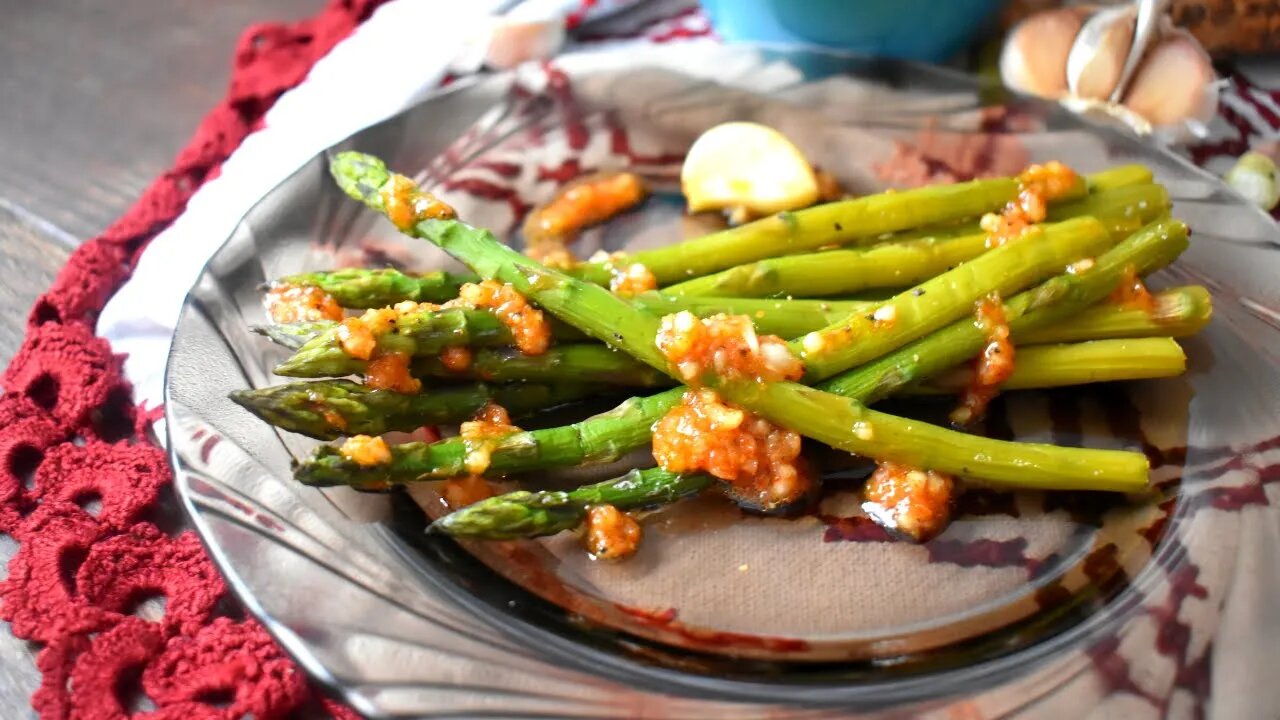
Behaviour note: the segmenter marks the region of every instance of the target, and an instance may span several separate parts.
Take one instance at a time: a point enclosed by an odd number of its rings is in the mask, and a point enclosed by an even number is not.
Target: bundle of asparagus
[[[1029,199],[1028,176],[977,181],[843,200],[782,213],[682,243],[560,270],[545,267],[456,218],[436,200],[372,156],[343,152],[332,159],[331,172],[348,195],[389,216],[407,234],[434,243],[469,267],[474,276],[358,269],[307,273],[279,279],[276,287],[313,288],[346,309],[370,309],[359,318],[324,315],[258,329],[264,336],[296,351],[276,372],[295,378],[329,378],[234,393],[231,399],[277,427],[323,439],[358,435],[360,443],[321,447],[294,469],[300,483],[368,488],[478,474],[504,476],[613,460],[652,441],[657,423],[695,403],[687,385],[700,388],[775,439],[800,436],[904,470],[903,478],[962,477],[970,482],[1047,490],[1143,491],[1148,465],[1142,454],[999,441],[880,412],[867,406],[893,395],[975,391],[987,400],[994,391],[1171,376],[1186,369],[1176,338],[1197,332],[1211,317],[1211,299],[1201,287],[1176,287],[1149,294],[1137,279],[1172,262],[1187,246],[1187,227],[1168,216],[1169,197],[1142,167],[1126,166],[1061,184],[1056,192]],[[785,511],[812,498],[816,484],[745,489],[720,473],[670,463],[568,491],[520,491],[479,500],[435,521],[433,529],[458,536],[495,539],[541,536],[586,525],[600,556],[614,555],[595,523],[599,507],[631,511],[659,506],[719,484],[741,502],[760,511]],[[519,416],[621,388],[666,388],[569,425],[522,432],[504,420],[483,433],[432,442],[385,443],[371,435],[462,422],[496,404]],[[720,351],[715,362],[689,365],[669,352],[672,328],[724,328],[726,315],[750,319],[743,347],[770,346],[801,370],[744,377]],[[620,266],[641,267],[658,287],[627,298],[607,289]],[[551,347],[528,351],[529,322],[544,329]],[[992,382],[992,359],[1017,345],[1017,356]],[[998,334],[985,316],[973,317],[975,306],[998,308]],[[450,300],[484,286],[488,294],[479,304]],[[892,293],[880,300],[843,299],[871,288]],[[898,515],[898,529],[916,536],[909,517]],[[365,375],[365,385],[341,378],[349,375]]]

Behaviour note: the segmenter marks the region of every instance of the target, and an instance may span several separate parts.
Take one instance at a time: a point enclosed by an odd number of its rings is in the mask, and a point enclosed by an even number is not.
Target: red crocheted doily
[[[25,341],[0,381],[0,530],[21,543],[0,586],[0,616],[18,637],[42,645],[36,662],[44,680],[31,702],[42,719],[281,718],[303,714],[355,719],[357,714],[311,690],[304,675],[254,620],[240,618],[222,580],[193,533],[169,534],[147,520],[168,497],[171,474],[162,451],[147,442],[144,431],[157,414],[132,405],[119,358],[93,331],[98,312],[127,277],[146,243],[180,214],[195,191],[216,172],[282,93],[301,82],[313,64],[374,11],[382,0],[335,0],[312,18],[293,24],[262,24],[248,28],[237,46],[228,96],[205,117],[169,171],[158,178],[113,226],[78,248],[31,312]],[[140,617],[139,606],[159,596],[165,600],[160,618]]]

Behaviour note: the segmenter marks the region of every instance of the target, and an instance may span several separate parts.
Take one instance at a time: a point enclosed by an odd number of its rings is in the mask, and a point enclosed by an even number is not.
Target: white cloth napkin
[[[535,51],[554,51],[564,33],[522,29],[521,24],[541,22],[561,28],[569,16],[580,10],[585,13],[573,21],[595,21],[610,15],[609,25],[600,29],[607,34],[628,33],[642,26],[659,32],[663,23],[653,24],[655,18],[667,17],[692,4],[689,0],[600,0],[592,4],[566,0],[530,0],[515,5],[509,0],[478,0],[448,5],[418,0],[396,0],[385,5],[317,63],[303,83],[282,96],[265,116],[264,128],[248,137],[225,163],[218,177],[199,189],[182,215],[148,245],[129,281],[110,299],[99,319],[96,331],[125,356],[124,373],[133,385],[135,403],[154,408],[163,402],[163,378],[171,341],[185,296],[210,258],[259,199],[317,153],[357,131],[382,120],[415,103],[436,87],[447,72],[470,72],[479,68],[496,33],[510,33],[493,46],[507,48],[534,35]],[[592,44],[592,51],[624,50],[645,37]],[[423,28],[439,28],[447,23],[449,32],[431,32],[431,42],[422,42]],[[404,72],[365,72],[368,67],[404,67]],[[706,22],[698,18],[682,18],[668,22]]]

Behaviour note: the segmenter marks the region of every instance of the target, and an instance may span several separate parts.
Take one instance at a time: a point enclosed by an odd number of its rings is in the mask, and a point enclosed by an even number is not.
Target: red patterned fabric
[[[147,242],[180,214],[193,194],[260,123],[278,96],[304,79],[311,66],[371,13],[381,0],[335,0],[314,17],[295,24],[260,24],[246,30],[237,48],[229,91],[224,101],[207,115],[170,170],[158,178],[113,226],[75,251],[50,288],[32,307],[26,338],[0,382],[0,530],[21,542],[0,588],[0,616],[18,637],[42,644],[37,661],[44,682],[31,700],[41,719],[138,719],[281,718],[305,712],[349,720],[357,714],[311,690],[303,674],[255,621],[226,618],[224,610],[234,608],[222,580],[193,533],[170,535],[143,519],[167,497],[171,475],[163,454],[138,432],[156,418],[156,412],[133,407],[118,355],[92,331],[95,319],[109,297],[124,282]],[[161,617],[147,620],[137,614],[140,603],[157,596],[165,598]]]

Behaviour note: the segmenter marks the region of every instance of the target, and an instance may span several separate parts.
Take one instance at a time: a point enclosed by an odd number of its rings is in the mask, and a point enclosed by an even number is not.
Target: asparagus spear
[[[414,361],[411,368],[415,377],[466,378],[503,382],[590,383],[628,387],[667,387],[673,383],[665,374],[626,355],[599,344],[572,344],[553,347],[541,355],[529,356],[513,349],[473,349],[470,365],[464,370],[453,370],[445,366],[438,357],[422,357]],[[352,361],[363,368],[363,361]]]
[[[291,323],[275,323],[250,327],[251,331],[268,338],[276,344],[289,349],[296,350],[323,334],[334,330],[338,325],[337,321],[325,320]]]
[[[1144,165],[1138,164],[1129,164],[1116,166],[1100,172],[1087,175],[1086,180],[1090,192],[1101,192],[1112,189],[1133,185],[1139,185],[1153,182],[1153,175],[1150,169]]]
[[[377,338],[377,349],[381,354],[396,352],[414,356],[437,353],[446,347],[471,345],[484,346],[504,345],[510,342],[510,332],[492,312],[454,308],[443,310],[406,313],[397,316],[390,331]],[[362,371],[366,363],[347,355],[341,345],[337,325],[307,342],[291,357],[274,369],[277,374],[290,377],[309,377],[342,376]]]
[[[980,480],[1043,488],[1136,490],[1147,486],[1147,461],[1138,453],[1010,443],[975,437],[874,411],[852,400],[789,382],[761,383],[730,382],[711,376],[708,381],[731,401],[802,434],[851,453],[949,472]],[[652,341],[658,328],[659,319],[602,289],[542,266],[497,242],[490,233],[455,220],[428,219],[404,230],[432,242],[471,267],[479,276],[508,282],[551,313],[657,369],[667,370],[667,363]],[[341,153],[331,163],[331,171],[347,193],[376,209],[382,209],[381,188],[392,178],[385,165],[373,157],[356,153]]]
[[[474,282],[477,278],[472,274],[437,271],[424,273],[406,273],[393,268],[375,269],[362,269],[354,268],[300,273],[279,278],[274,283],[318,287],[333,297],[343,307],[361,309],[383,307],[407,300],[442,303],[457,296],[459,286],[465,282]],[[1086,176],[1086,185],[1091,192],[1104,192],[1120,187],[1150,183],[1152,179],[1151,171],[1142,165],[1124,165]],[[933,236],[948,235],[929,229],[926,234]],[[599,270],[593,268],[587,275],[600,275]],[[601,276],[605,285],[609,279],[607,274]],[[1099,214],[1087,211],[1080,214]]]
[[[1109,303],[1096,305],[1060,322],[1035,329],[1018,331],[1013,339],[1020,345],[1084,341],[1111,338],[1168,337],[1185,337],[1195,334],[1206,325],[1212,316],[1212,301],[1209,292],[1201,286],[1185,286],[1168,289],[1154,294],[1154,310],[1132,309]]]
[[[978,216],[998,209],[1017,195],[1019,183],[1011,177],[921,188],[838,201],[792,212],[785,212],[699,238],[633,254],[625,261],[644,264],[662,286],[761,259],[810,250],[826,245],[875,240],[884,234]],[[586,263],[573,270],[576,277],[607,286],[612,273],[606,263]],[[1073,196],[1080,197],[1087,191],[1082,181]]]
[[[610,503],[624,509],[662,505],[708,487],[715,481],[706,474],[679,475],[657,468],[630,471],[627,475],[567,492],[514,492],[490,498],[437,519],[430,529],[455,536],[483,539],[510,539],[550,535],[579,526],[591,504]],[[1176,376],[1185,370],[1185,356],[1177,343],[1167,337],[1130,340],[1110,340],[1019,349],[1016,369],[1002,387],[1007,390],[1050,387],[1108,381]],[[959,366],[934,379],[906,388],[908,394],[931,394],[952,392],[966,385],[973,370]]]
[[[825,297],[857,292],[874,287],[900,287],[925,280],[986,251],[986,234],[976,233],[945,239],[928,238],[904,242],[890,242],[866,248],[837,250],[765,259],[669,286],[661,292],[671,295],[765,297],[791,296],[802,297]]]
[[[282,429],[321,439],[328,439],[357,434],[376,435],[391,431],[411,431],[425,425],[457,423],[469,418],[488,401],[492,400],[517,416],[602,393],[601,387],[581,384],[548,385],[533,383],[493,385],[481,383],[447,386],[416,394],[405,394],[382,390],[374,390],[347,380],[324,380],[233,392],[230,399],[264,420]]]
[[[455,369],[446,366],[440,357],[428,354],[439,351],[439,346],[423,350],[404,336],[389,335],[379,339],[379,347],[418,356],[411,365],[412,375],[420,378],[473,379],[502,382],[557,382],[610,384],[635,387],[662,387],[671,384],[664,374],[629,357],[599,344],[569,344],[556,346],[539,355],[529,356],[510,348],[479,348],[471,350],[470,362],[463,368]],[[274,370],[276,374],[287,377],[315,378],[366,374],[369,362],[347,355],[336,341],[321,337],[305,346]]]
[[[1036,281],[1059,272],[1078,258],[1091,256],[1112,244],[1109,236],[1099,222],[1091,218],[1077,218],[1062,223],[1045,226],[1042,231],[1023,236],[868,309],[867,313],[817,331],[792,344],[793,353],[805,360],[807,379],[815,381],[868,361],[971,313],[974,302],[994,292],[1005,295],[1018,291]]]
[[[831,324],[872,307],[872,303],[858,300],[787,300],[752,298],[706,297],[672,297],[663,292],[648,292],[631,299],[635,305],[657,315],[664,315],[687,310],[702,318],[718,314],[745,315],[751,318],[757,332],[791,338]]]
[[[440,518],[429,529],[455,536],[480,537],[487,539],[512,539],[553,534],[579,526],[591,505],[609,504],[625,510],[666,504],[696,493],[710,486],[713,481],[708,475],[679,475],[656,469],[645,473],[634,470],[619,478],[566,491],[517,491],[486,499]]]
[[[646,398],[632,398],[615,411],[569,426],[516,434],[495,441],[490,448],[494,472],[509,473],[573,465],[593,458],[611,460],[649,441],[649,427],[679,402],[684,388],[677,388]],[[1186,227],[1172,220],[1153,224],[1101,256],[1092,272],[1077,276],[1064,273],[1010,300],[1016,338],[1105,297],[1119,280],[1126,264],[1147,273],[1168,263],[1186,247]],[[975,355],[986,340],[967,318],[895,352],[880,361],[839,375],[822,386],[855,399],[871,401],[888,395],[917,378],[946,369]],[[345,484],[388,478],[397,481],[451,477],[464,471],[466,450],[461,441],[451,440],[427,446],[412,443],[392,448],[393,459],[389,465],[366,471],[347,463],[333,449],[321,449],[297,470],[297,479],[312,484]],[[921,365],[915,373],[904,373],[898,369],[927,357],[935,360],[927,366]],[[1063,312],[1052,312],[1056,303],[1066,303]],[[1029,309],[1022,318],[1018,308]]]
[[[1018,348],[1014,371],[1001,386],[1001,390],[1013,390],[1054,387],[1126,380],[1148,379],[1177,376],[1185,371],[1186,359],[1181,347],[1172,339],[1164,337],[1134,339],[1114,339]],[[966,388],[973,375],[973,369],[965,364],[903,389],[909,394],[929,394],[950,393]]]
[[[985,233],[975,232],[950,238],[929,237],[905,242],[887,242],[867,248],[838,250],[770,258],[672,285],[663,289],[663,294],[762,297],[789,295],[797,297],[825,297],[857,292],[875,287],[900,287],[923,281],[984,253],[988,247]],[[1088,216],[1105,219],[1134,217],[1140,222],[1148,222],[1169,207],[1168,193],[1157,184],[1119,187],[1054,209],[1054,217],[1060,219]],[[1133,229],[1125,227],[1117,241]]]
[[[661,314],[689,310],[702,317],[720,313],[749,315],[752,319],[759,333],[792,337],[832,323],[869,306],[867,302],[843,300],[804,300],[784,302],[757,298],[677,298],[650,291],[632,299],[637,305]],[[397,324],[397,334],[411,337],[414,341],[413,352],[424,355],[438,352],[440,347],[456,345],[507,347],[512,345],[509,329],[486,310],[423,310],[410,314]],[[251,329],[286,348],[297,350],[321,337],[309,350],[325,358],[331,357],[328,352],[320,352],[319,348],[338,348],[335,334],[338,323],[328,320],[258,326]],[[552,334],[558,342],[580,342],[585,338],[578,330],[552,319]],[[393,341],[397,350],[407,348],[403,340]],[[304,357],[293,361],[304,368],[309,361]]]
[[[684,388],[675,388],[653,396],[630,398],[612,410],[570,425],[540,430],[519,432],[477,443],[456,438],[434,443],[411,442],[391,445],[391,462],[373,467],[361,466],[346,459],[332,446],[320,446],[312,456],[295,467],[295,478],[306,484],[316,486],[353,485],[390,481],[398,482],[456,477],[469,472],[469,457],[479,451],[488,456],[487,473],[501,474],[614,461],[649,441],[653,424],[680,401]]]
[[[1187,228],[1177,220],[1161,220],[1153,223],[1098,257],[1091,268],[1081,273],[1063,273],[1005,302],[1005,313],[1015,342],[1021,333],[1051,326],[1105,298],[1118,285],[1128,265],[1143,274],[1167,265],[1187,247]],[[983,332],[971,321],[963,320],[819,385],[820,389],[872,403],[917,380],[928,377],[978,353],[987,341]]]
[[[1207,290],[1199,286],[1184,286],[1155,293],[1155,311],[1150,313],[1141,309],[1130,309],[1108,303],[1089,308],[1050,326],[1020,333],[1016,338],[1019,345],[1084,341],[1109,338],[1184,337],[1197,333],[1212,317],[1212,301]],[[876,304],[870,301],[776,300],[748,298],[688,297],[675,298],[659,293],[647,293],[632,299],[639,305],[660,315],[687,309],[703,318],[719,313],[749,315],[759,333],[795,338],[829,325],[854,313],[865,313]],[[295,350],[337,324],[330,320],[257,326],[250,329],[284,347]],[[557,341],[571,339],[560,336],[569,334],[556,327]]]
[[[472,275],[439,271],[417,274],[407,274],[394,268],[374,269],[355,268],[302,273],[279,278],[274,284],[318,287],[334,298],[344,308],[375,308],[389,306],[404,301],[441,303],[457,297],[460,286],[466,282],[474,282],[477,278]]]

